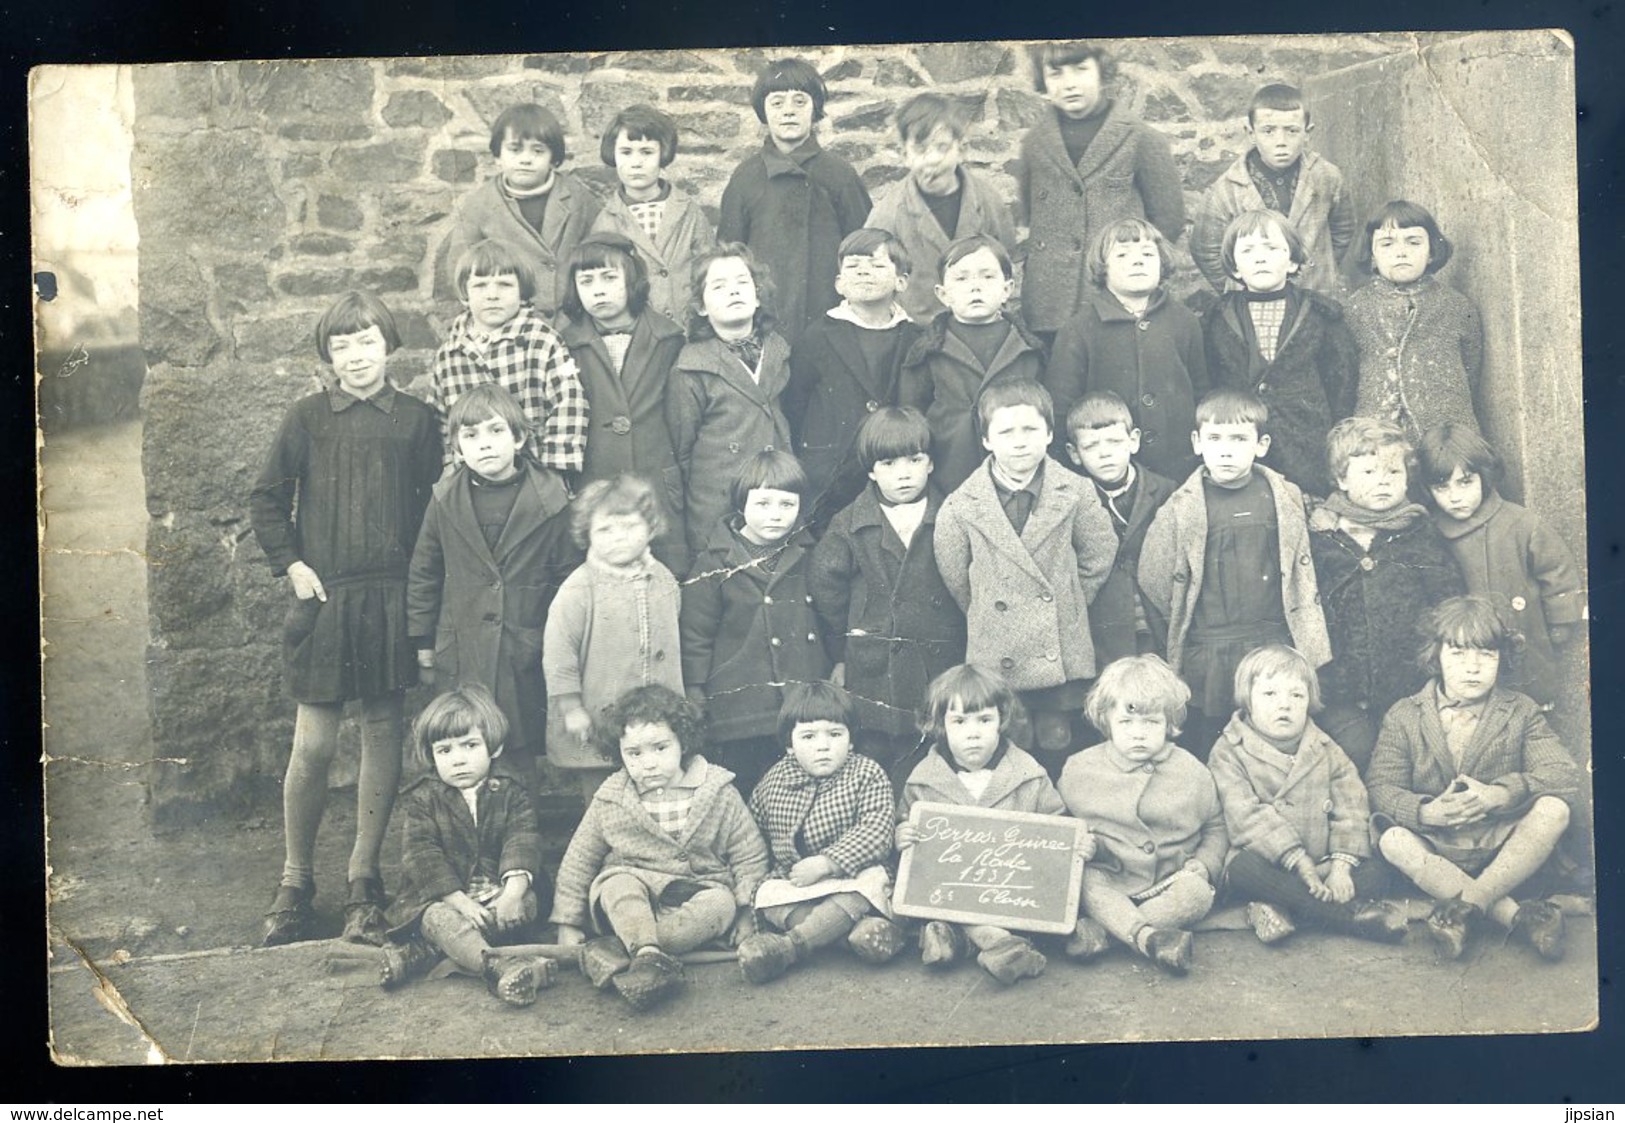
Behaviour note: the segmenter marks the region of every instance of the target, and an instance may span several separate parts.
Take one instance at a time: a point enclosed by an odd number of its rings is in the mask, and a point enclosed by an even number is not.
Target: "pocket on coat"
[[[288,648],[297,648],[309,639],[314,630],[317,619],[323,607],[323,602],[314,597],[302,600],[294,596],[285,615],[283,631],[283,641]]]

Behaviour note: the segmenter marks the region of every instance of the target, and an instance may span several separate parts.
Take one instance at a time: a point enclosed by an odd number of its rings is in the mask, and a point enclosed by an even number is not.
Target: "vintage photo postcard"
[[[1572,41],[1554,31],[950,43],[37,68],[29,81],[43,600],[51,1052],[60,1065],[752,1051],[773,1049],[1581,1032],[1598,1014]]]

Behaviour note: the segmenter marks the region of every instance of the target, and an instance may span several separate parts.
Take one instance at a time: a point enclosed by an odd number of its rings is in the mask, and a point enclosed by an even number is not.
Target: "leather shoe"
[[[1563,957],[1566,925],[1561,909],[1549,900],[1535,900],[1523,903],[1518,909],[1511,928],[1511,933],[1529,944],[1543,959],[1555,962]]]

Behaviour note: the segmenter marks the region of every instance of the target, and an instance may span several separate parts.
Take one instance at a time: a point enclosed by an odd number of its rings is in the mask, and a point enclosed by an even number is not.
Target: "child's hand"
[[[1091,832],[1085,831],[1077,851],[1085,862],[1092,860],[1098,850],[1098,841]]]
[[[557,925],[557,943],[563,946],[578,946],[586,942],[585,932],[580,928],[572,925],[561,924]]]
[[[323,603],[327,600],[325,588],[313,569],[301,561],[296,561],[288,566],[286,573],[292,584],[296,597],[301,600],[308,600],[314,598]]]
[[[750,937],[756,934],[757,930],[754,908],[748,904],[739,907],[729,935],[730,944],[735,947]]]
[[[1466,817],[1462,822],[1472,822],[1504,809],[1511,802],[1512,796],[1509,790],[1497,785],[1485,784],[1470,776],[1460,775],[1452,785],[1452,792],[1456,794],[1456,805]]]
[[[1352,900],[1355,894],[1355,887],[1351,877],[1350,868],[1346,862],[1334,860],[1324,882],[1330,901],[1339,904],[1345,904]]]
[[[1209,882],[1210,878],[1206,865],[1196,859],[1188,859],[1181,868],[1181,872],[1190,875],[1199,877],[1204,882]]]
[[[836,871],[834,864],[830,859],[821,854],[799,860],[789,871],[788,880],[797,887],[803,887],[814,884],[834,875]]]
[[[585,708],[575,708],[567,711],[564,716],[564,722],[567,732],[584,742],[591,730],[592,722],[590,713]]]
[[[494,918],[490,910],[476,902],[464,892],[458,891],[446,896],[443,901],[480,930],[481,933],[489,935],[494,923]]]
[[[829,682],[838,687],[845,688],[845,666],[844,662],[836,663],[830,673]]]
[[[899,851],[907,849],[916,843],[919,837],[919,832],[916,826],[909,822],[905,821],[898,824],[895,834],[895,845]]]
[[[503,890],[492,904],[495,928],[500,932],[507,932],[525,923],[524,904],[526,881],[521,877],[514,877],[505,882]]]
[[[417,650],[417,662],[419,670],[419,680],[421,685],[433,686],[436,678],[434,667],[434,654],[432,649],[425,648]]]
[[[1319,876],[1314,863],[1306,854],[1301,854],[1292,869],[1300,878],[1312,896],[1318,901],[1327,901],[1331,899],[1331,892]]]
[[[694,685],[690,685],[685,688],[685,694],[689,702],[696,706],[703,707],[708,703],[707,695],[705,690],[702,686]]]

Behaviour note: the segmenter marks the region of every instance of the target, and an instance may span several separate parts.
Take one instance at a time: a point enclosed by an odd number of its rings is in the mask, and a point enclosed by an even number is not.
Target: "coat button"
[[[1085,192],[1082,184],[1074,183],[1073,188],[1074,194],[1080,196]]]
[[[1054,598],[1051,593],[1046,592],[1041,594],[1041,600],[1045,602],[1052,602]]]
[[[770,605],[774,603],[771,595],[763,595],[763,605]]]
[[[809,594],[804,596],[805,603],[809,604],[813,604],[813,597]]]
[[[1375,569],[1377,564],[1374,558],[1368,556],[1360,559],[1359,566],[1363,571],[1369,572]]]
[[[1156,403],[1156,399],[1154,395],[1150,393],[1142,394],[1141,400],[1142,404],[1148,407],[1154,406]]]
[[[808,642],[817,642],[818,638],[816,632],[809,632],[807,635]]]
[[[874,400],[868,400],[865,404],[866,411],[871,413],[877,411],[879,408],[879,403]]]
[[[624,416],[616,416],[609,422],[609,427],[614,434],[623,436],[631,432],[632,424],[630,419]]]
[[[1048,196],[1048,192],[1047,189],[1041,189],[1038,194],[1038,198],[1041,200],[1047,200]]]
[[[1011,657],[1002,657],[1000,661],[1001,668],[1006,670],[1013,669],[1015,665],[1015,660]]]
[[[1008,606],[1005,601],[996,601],[994,605],[995,610],[1002,612],[1007,610]]]
[[[495,622],[499,619],[495,612],[486,612],[483,618],[486,622]]]
[[[1149,324],[1147,320],[1142,319],[1137,322],[1137,330],[1144,332],[1149,330]]]
[[[1257,392],[1262,395],[1269,390],[1269,386],[1267,382],[1260,382],[1257,388]]]
[[[781,640],[777,637],[772,637],[769,642],[771,646],[777,647],[781,645]]]
[[[1189,581],[1189,575],[1184,572],[1176,572],[1173,576],[1173,581],[1180,583],[1185,583]]]
[[[669,273],[668,269],[663,267],[658,270],[658,275],[662,277],[667,277]]]
[[[1330,814],[1334,808],[1333,800],[1328,799],[1323,802],[1323,811]]]
[[[1511,600],[1511,607],[1516,611],[1520,612],[1524,611],[1527,606],[1527,602],[1525,598],[1521,596],[1514,596]]]
[[[1142,844],[1141,849],[1147,854],[1154,854],[1156,850],[1155,842],[1147,841]]]
[[[656,650],[653,655],[653,659],[658,662],[663,661],[665,656],[663,650]]]
[[[1045,659],[1048,661],[1057,661],[1059,657],[1058,652],[1052,650],[1045,653]]]

